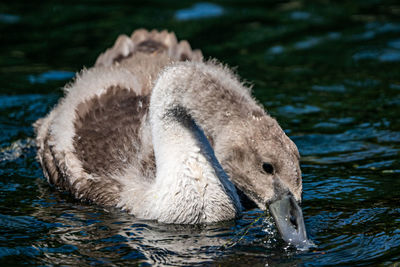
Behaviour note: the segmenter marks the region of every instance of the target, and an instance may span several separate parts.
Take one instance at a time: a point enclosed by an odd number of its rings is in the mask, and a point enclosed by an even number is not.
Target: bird
[[[80,71],[73,80],[64,87],[64,95],[48,114],[34,123],[38,160],[49,183],[62,190],[69,191],[75,198],[100,205],[118,207],[140,218],[159,221],[163,223],[190,224],[211,223],[238,218],[246,203],[250,203],[262,210],[270,210],[283,239],[299,247],[309,243],[300,206],[302,190],[302,182],[299,151],[294,143],[285,133],[279,125],[251,95],[251,89],[227,66],[214,59],[204,60],[201,50],[194,50],[186,40],[178,41],[174,32],[138,29],[131,36],[120,35],[113,46],[100,54],[93,67]]]

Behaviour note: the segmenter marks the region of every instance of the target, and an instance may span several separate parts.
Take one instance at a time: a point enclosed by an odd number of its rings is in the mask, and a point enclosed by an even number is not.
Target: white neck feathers
[[[135,213],[138,217],[157,220],[168,223],[179,223],[190,224],[215,222],[234,218],[241,211],[241,205],[235,188],[215,157],[214,152],[202,130],[191,116],[189,111],[184,107],[180,100],[184,96],[177,94],[178,90],[166,90],[161,76],[153,90],[150,103],[150,122],[152,129],[152,138],[156,160],[157,172],[156,178],[147,194],[147,199],[143,202],[148,208],[140,209]]]

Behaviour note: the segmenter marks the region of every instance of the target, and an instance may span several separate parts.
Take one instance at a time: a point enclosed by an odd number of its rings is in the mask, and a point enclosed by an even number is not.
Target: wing
[[[142,147],[142,135],[149,135],[144,126],[148,112],[149,96],[140,94],[140,87],[135,76],[123,69],[95,68],[83,72],[76,78],[75,82],[65,88],[66,94],[48,116],[35,122],[35,128],[37,136],[36,141],[38,148],[38,157],[46,177],[50,183],[62,189],[69,191],[78,199],[89,200],[98,204],[110,206],[116,205],[119,200],[119,195],[124,185],[123,181],[115,177],[124,177],[128,170],[132,175],[147,176],[155,169],[154,158],[152,149]],[[147,142],[148,136],[143,137]]]

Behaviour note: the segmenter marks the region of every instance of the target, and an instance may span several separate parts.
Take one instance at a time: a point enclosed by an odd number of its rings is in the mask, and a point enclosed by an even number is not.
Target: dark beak
[[[312,242],[308,240],[304,222],[303,214],[301,209],[294,198],[291,194],[286,194],[281,198],[273,202],[269,205],[269,209],[274,217],[277,227],[283,239],[283,240],[301,250],[306,250],[313,246],[314,246]]]

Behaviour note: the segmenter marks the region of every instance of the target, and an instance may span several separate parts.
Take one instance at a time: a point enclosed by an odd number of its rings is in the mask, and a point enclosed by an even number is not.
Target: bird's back
[[[131,36],[121,35],[118,37],[113,47],[108,49],[97,58],[95,66],[119,66],[128,70],[135,74],[143,86],[142,93],[146,94],[150,93],[154,81],[157,77],[159,73],[164,67],[172,62],[183,61],[194,61],[201,62],[203,58],[201,50],[192,50],[190,44],[185,40],[178,42],[174,33],[170,33],[164,30],[160,32],[154,30],[150,32],[144,29],[140,29],[133,32]]]

